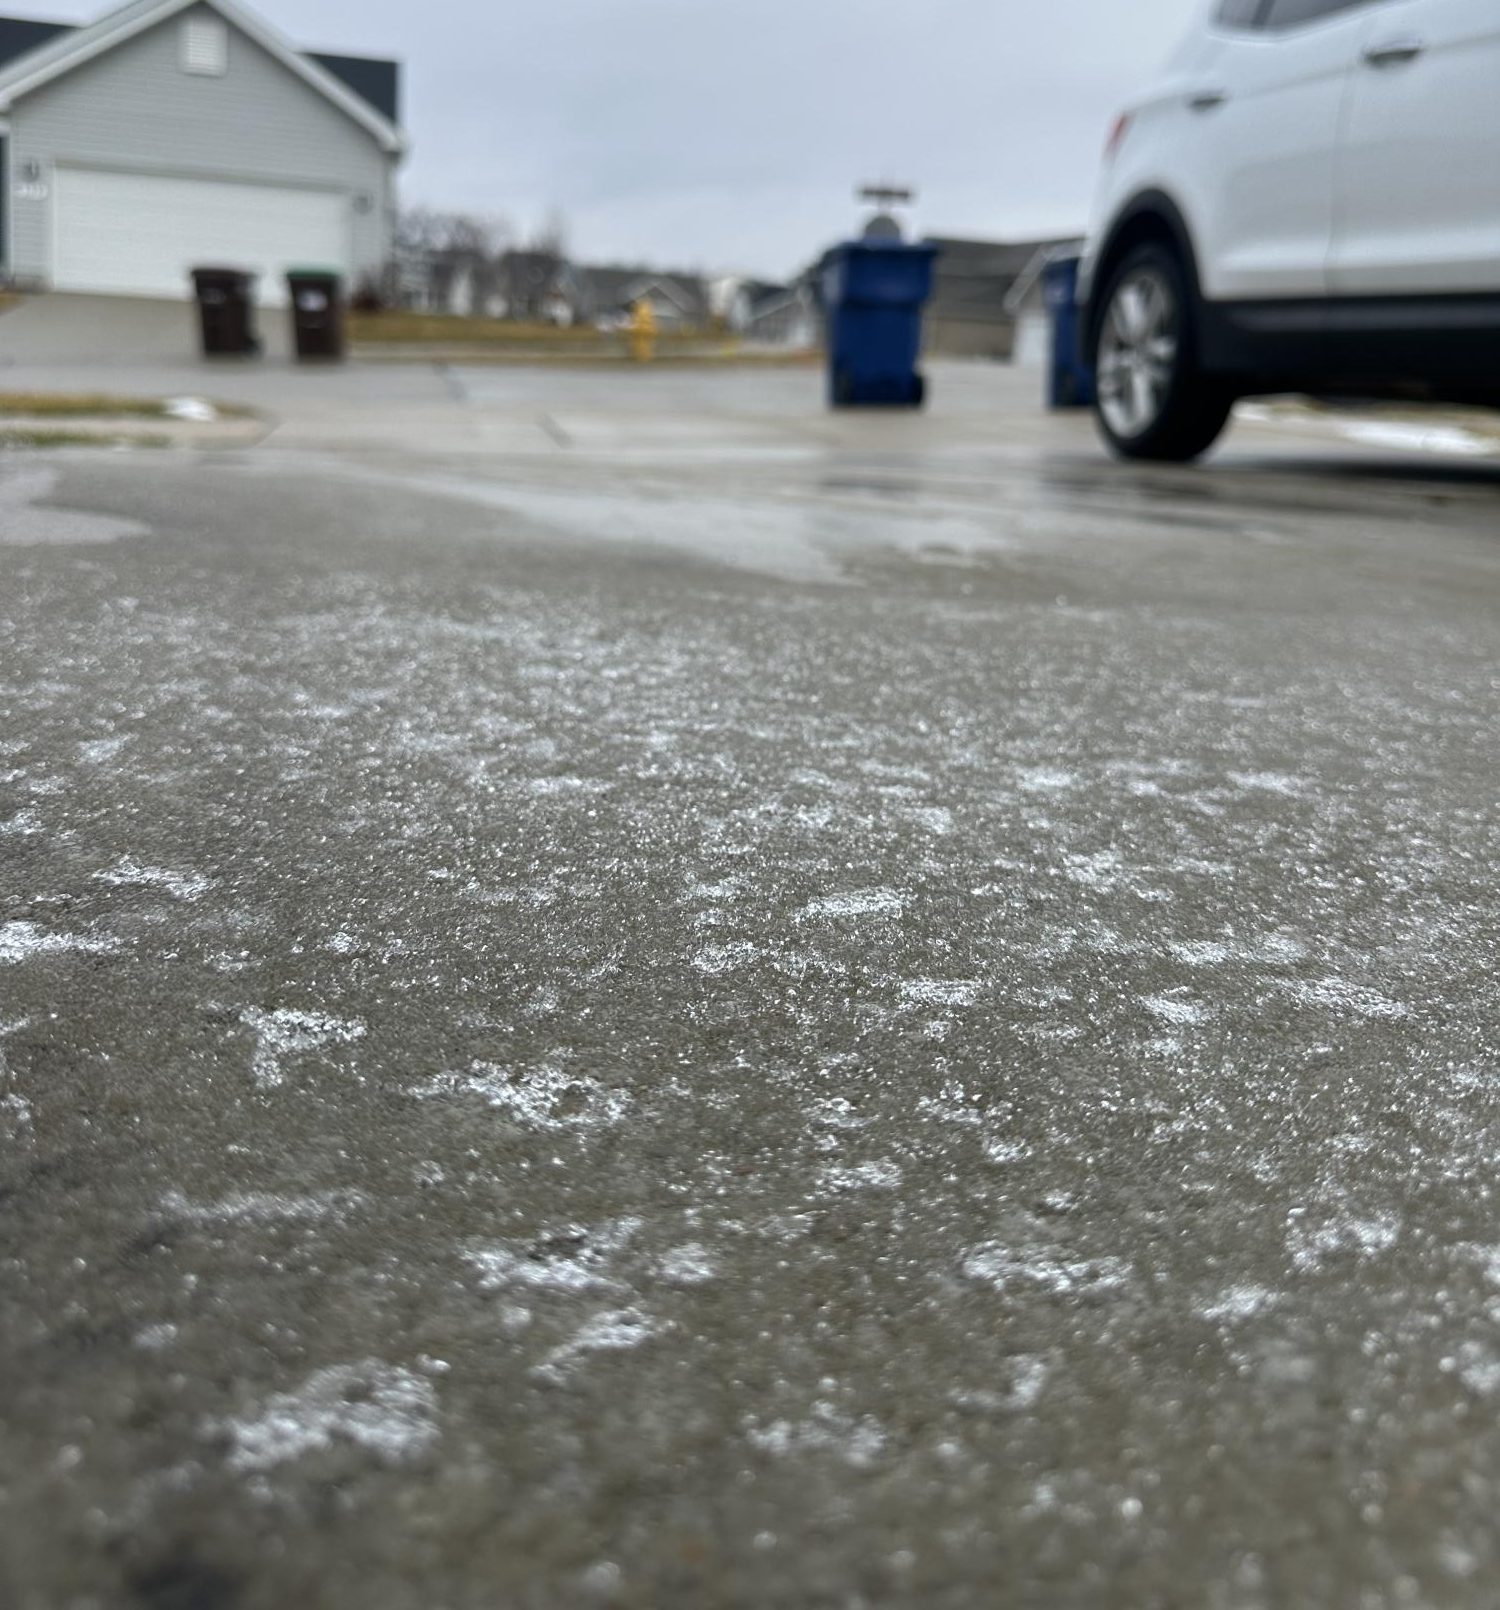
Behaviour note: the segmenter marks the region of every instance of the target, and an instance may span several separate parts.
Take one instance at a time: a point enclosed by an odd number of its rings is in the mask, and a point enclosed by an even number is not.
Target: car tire
[[[1229,388],[1201,371],[1198,358],[1192,289],[1178,255],[1168,246],[1151,242],[1128,254],[1107,279],[1092,339],[1092,356],[1097,384],[1096,418],[1107,444],[1123,459],[1186,464],[1203,456],[1224,432],[1235,400]]]

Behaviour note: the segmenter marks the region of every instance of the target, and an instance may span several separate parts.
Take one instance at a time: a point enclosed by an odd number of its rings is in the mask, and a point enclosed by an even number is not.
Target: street
[[[280,421],[257,448],[6,455],[0,469],[0,1595],[8,1610],[460,1610],[1116,1606],[1150,1610],[1492,1606],[1500,1558],[1500,1001],[1495,734],[1500,711],[1500,460],[1443,458],[1252,419],[1200,470],[1127,469],[1106,460],[1086,419],[1043,416],[1029,375],[939,366],[928,416],[827,416],[813,369],[629,374],[398,367],[363,373],[198,378]]]

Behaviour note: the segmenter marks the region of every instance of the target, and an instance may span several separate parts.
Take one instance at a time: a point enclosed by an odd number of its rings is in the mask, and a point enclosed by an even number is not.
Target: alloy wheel
[[[1106,312],[1098,350],[1097,384],[1100,408],[1112,432],[1127,440],[1144,435],[1158,420],[1166,407],[1177,364],[1179,349],[1177,298],[1171,286],[1157,269],[1144,267],[1124,278],[1116,288]]]

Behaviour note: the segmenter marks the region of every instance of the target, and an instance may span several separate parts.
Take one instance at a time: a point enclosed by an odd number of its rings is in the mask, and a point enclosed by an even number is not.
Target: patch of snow
[[[891,889],[884,888],[817,897],[808,902],[801,912],[802,918],[857,918],[871,916],[896,917],[905,911],[907,903],[906,897]]]
[[[1023,1355],[1011,1359],[1012,1378],[1008,1400],[1009,1406],[1016,1409],[1025,1410],[1033,1407],[1040,1397],[1052,1373],[1049,1361],[1043,1357],[1035,1355]]]
[[[1070,790],[1076,787],[1080,780],[1076,773],[1052,767],[1025,768],[1018,773],[1017,782],[1024,791],[1032,793],[1052,793]]]
[[[874,1161],[851,1167],[825,1169],[820,1178],[820,1184],[825,1189],[843,1192],[861,1190],[893,1190],[900,1185],[902,1176],[899,1166],[889,1161]]]
[[[1318,981],[1299,982],[1289,986],[1289,993],[1303,1004],[1351,1014],[1364,1019],[1400,1019],[1409,1016],[1409,1007],[1372,989],[1359,986],[1335,976]]]
[[[1435,453],[1466,458],[1493,457],[1500,453],[1500,441],[1455,426],[1393,421],[1339,421],[1338,430],[1349,439],[1370,446],[1419,453]]]
[[[438,1397],[431,1382],[415,1372],[373,1361],[320,1369],[295,1391],[271,1396],[253,1416],[210,1422],[210,1429],[230,1439],[229,1467],[240,1475],[264,1472],[341,1443],[351,1444],[389,1465],[404,1463],[426,1452],[437,1440]]]
[[[975,1005],[980,987],[977,981],[925,979],[904,982],[900,987],[902,999],[908,1004],[935,1007],[969,1007]]]
[[[350,1189],[300,1195],[284,1195],[260,1192],[235,1193],[213,1202],[193,1202],[180,1192],[170,1192],[161,1202],[162,1213],[177,1221],[200,1224],[234,1222],[250,1224],[267,1224],[290,1221],[315,1221],[338,1216],[368,1205],[369,1199],[362,1191]]]
[[[195,900],[213,886],[213,880],[197,872],[179,872],[157,867],[142,866],[129,857],[124,857],[111,869],[94,874],[94,880],[117,886],[159,887],[179,900]]]
[[[103,764],[115,758],[132,740],[127,736],[116,736],[81,742],[78,747],[79,756],[86,764]]]
[[[1288,1248],[1297,1269],[1309,1272],[1319,1270],[1328,1260],[1341,1256],[1350,1256],[1363,1261],[1380,1256],[1396,1246],[1401,1234],[1401,1221],[1393,1215],[1381,1215],[1365,1219],[1350,1217],[1333,1217],[1316,1226],[1295,1221],[1288,1235]]]
[[[724,902],[736,899],[745,889],[744,880],[737,877],[732,877],[716,883],[708,883],[696,880],[688,885],[687,893],[691,898],[716,902]]]
[[[75,935],[50,933],[30,921],[12,921],[0,925],[0,965],[14,965],[41,955],[73,953],[108,954],[118,949],[117,941],[93,939]]]
[[[1168,947],[1174,957],[1186,965],[1197,968],[1212,968],[1235,962],[1264,965],[1290,965],[1305,959],[1307,952],[1302,944],[1283,935],[1270,934],[1249,942],[1231,939],[1175,942]]]
[[[832,1404],[821,1402],[814,1405],[809,1416],[800,1422],[782,1419],[763,1425],[751,1421],[746,1430],[746,1439],[754,1447],[774,1457],[784,1458],[829,1452],[855,1468],[866,1468],[878,1460],[886,1449],[887,1435],[880,1423],[869,1416],[856,1418],[840,1412]]]
[[[719,976],[741,969],[754,963],[764,954],[760,946],[746,942],[738,942],[726,945],[706,947],[694,957],[694,966],[707,976]]]
[[[659,1328],[648,1316],[636,1309],[620,1309],[601,1313],[582,1326],[573,1336],[552,1351],[532,1372],[538,1377],[561,1385],[580,1361],[593,1354],[634,1350],[659,1335]]]
[[[807,1109],[810,1122],[828,1128],[848,1130],[856,1130],[868,1126],[869,1120],[859,1116],[853,1104],[846,1098],[839,1097],[816,1102]]]
[[[287,1010],[266,1011],[253,1008],[241,1013],[241,1020],[256,1036],[256,1045],[250,1070],[257,1085],[264,1089],[277,1087],[285,1081],[284,1062],[331,1045],[351,1044],[362,1038],[367,1030],[359,1021],[339,1019],[326,1014]]]
[[[1229,773],[1230,780],[1241,790],[1267,792],[1289,797],[1300,797],[1306,785],[1302,779],[1284,774],[1269,772],[1244,772],[1234,771]]]
[[[511,1242],[469,1250],[463,1257],[477,1272],[479,1289],[486,1294],[522,1289],[567,1294],[614,1291],[622,1288],[609,1272],[614,1258],[628,1247],[644,1224],[639,1217],[625,1217],[588,1228],[574,1226],[529,1242]]]
[[[1008,1246],[992,1242],[974,1249],[961,1261],[963,1275],[1002,1293],[1017,1286],[1038,1288],[1056,1296],[1082,1296],[1115,1292],[1127,1285],[1132,1272],[1130,1264],[1119,1258],[1078,1259],[1068,1258],[1052,1245]]]
[[[180,396],[166,399],[162,405],[162,412],[165,416],[179,421],[195,423],[214,423],[220,418],[219,410],[206,399],[195,396]]]
[[[718,1270],[711,1253],[700,1243],[693,1242],[671,1249],[659,1261],[657,1268],[660,1278],[672,1285],[688,1287],[706,1284],[717,1278]]]
[[[1477,1396],[1491,1398],[1500,1395],[1500,1358],[1482,1344],[1470,1341],[1461,1348],[1454,1363],[1455,1371],[1465,1386]]]
[[[491,1108],[508,1113],[515,1121],[536,1129],[559,1131],[609,1125],[620,1121],[628,1107],[628,1098],[621,1092],[609,1090],[590,1077],[570,1073],[554,1062],[518,1072],[490,1063],[475,1061],[466,1073],[449,1072],[412,1089],[409,1093],[420,1100],[459,1097],[477,1097]]]
[[[1208,1009],[1201,1005],[1169,996],[1141,996],[1141,1004],[1154,1016],[1160,1020],[1176,1026],[1200,1025],[1210,1020],[1211,1014]]]
[[[1252,1285],[1241,1285],[1228,1288],[1199,1310],[1200,1316],[1211,1323],[1225,1326],[1247,1322],[1270,1312],[1280,1301],[1279,1295],[1269,1289]]]
[[[29,1101],[16,1092],[11,1092],[0,1097],[0,1136],[13,1143],[20,1140],[33,1126],[33,1110]],[[0,1072],[3,1072],[3,1059],[0,1059]]]
[[[1126,864],[1118,852],[1111,850],[1088,855],[1070,854],[1066,856],[1065,875],[1070,881],[1083,887],[1111,891],[1119,887],[1126,875]]]

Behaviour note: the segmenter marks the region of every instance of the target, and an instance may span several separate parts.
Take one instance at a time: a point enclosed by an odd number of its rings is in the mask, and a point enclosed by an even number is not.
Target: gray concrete
[[[809,375],[369,374],[282,380],[281,428],[255,452],[6,458],[0,465],[0,1598],[7,1607],[464,1610],[589,1606],[1489,1607],[1500,1562],[1500,1277],[1495,727],[1500,708],[1500,476],[1250,427],[1203,471],[1133,471],[1105,463],[1082,422],[1044,420],[1001,372],[940,370],[930,417],[828,418]]]
[[[259,367],[234,360],[205,363],[199,358],[200,338],[196,307],[186,294],[181,301],[56,293],[28,297],[0,316],[0,389],[22,389],[16,379],[29,374],[42,389],[63,389],[74,384],[76,370],[93,370],[103,378],[106,388],[118,392],[121,373],[146,369],[174,390],[188,379],[199,387],[222,372]],[[290,315],[285,310],[263,309],[256,316],[266,358],[274,363],[287,361],[291,350]]]

